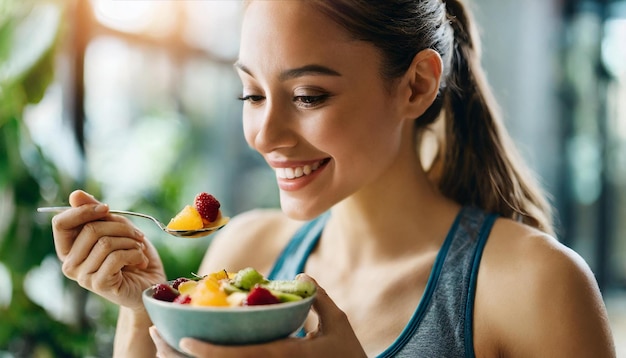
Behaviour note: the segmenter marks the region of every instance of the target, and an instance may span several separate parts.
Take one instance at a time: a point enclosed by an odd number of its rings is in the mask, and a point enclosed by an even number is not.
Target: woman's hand
[[[313,304],[313,309],[318,316],[318,325],[317,329],[307,334],[306,338],[290,338],[262,344],[239,346],[229,346],[215,345],[194,339],[185,338],[180,341],[180,347],[186,353],[195,357],[215,357],[226,358],[235,357],[239,358],[252,357],[352,357],[367,357],[344,312],[339,309],[328,295],[325,290],[318,286],[316,299]],[[151,326],[150,333],[158,351],[157,356],[163,358],[184,356],[174,350],[163,341],[155,328]],[[303,274],[297,278],[316,282],[311,278]]]
[[[83,287],[115,303],[138,311],[143,310],[141,295],[142,291],[153,283],[165,281],[165,275],[161,261],[153,245],[125,218],[109,214],[108,207],[83,191],[74,191],[68,200],[73,208],[55,216],[52,221],[52,225],[56,251],[59,258],[62,262],[62,271],[69,278],[76,281]]]

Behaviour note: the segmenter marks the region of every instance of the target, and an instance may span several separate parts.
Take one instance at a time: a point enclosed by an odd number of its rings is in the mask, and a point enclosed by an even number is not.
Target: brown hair
[[[472,205],[530,225],[550,234],[554,234],[551,208],[530,170],[523,163],[502,123],[496,104],[480,64],[480,45],[470,13],[459,0],[396,0],[374,1],[351,0],[311,1],[312,5],[348,31],[355,39],[370,42],[379,49],[383,57],[382,75],[391,82],[406,73],[416,53],[429,48],[435,50],[441,55],[444,65],[444,72],[438,97],[426,112],[416,120],[416,127],[420,130],[431,124],[443,113],[445,120],[445,146],[442,157],[442,170],[438,183],[440,191],[448,197],[463,205]]]

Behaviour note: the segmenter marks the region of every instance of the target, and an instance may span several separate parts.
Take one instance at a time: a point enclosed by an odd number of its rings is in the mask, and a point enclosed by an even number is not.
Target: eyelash
[[[244,102],[248,102],[255,103],[260,101],[264,99],[264,97],[263,96],[255,95],[241,95],[243,96],[239,96],[238,99]]]
[[[313,108],[322,105],[330,96],[330,94],[320,94],[322,95],[308,96],[294,96],[292,100],[298,106],[304,108]],[[237,98],[244,102],[249,102],[252,104],[256,104],[264,100],[265,97],[258,95],[243,95]]]

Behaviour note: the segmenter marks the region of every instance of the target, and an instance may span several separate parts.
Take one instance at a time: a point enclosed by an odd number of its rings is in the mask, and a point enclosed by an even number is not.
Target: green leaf
[[[20,117],[24,106],[28,103],[36,103],[41,100],[47,87],[53,79],[54,52],[61,29],[63,10],[61,3],[47,1],[35,3],[31,1],[15,2],[0,0],[0,127],[12,116]]]

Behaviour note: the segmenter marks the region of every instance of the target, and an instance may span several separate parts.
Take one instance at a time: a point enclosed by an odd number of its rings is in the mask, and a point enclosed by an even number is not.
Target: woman
[[[479,50],[469,14],[459,1],[336,1],[251,1],[246,4],[239,59],[235,66],[243,83],[243,121],[246,140],[276,171],[282,211],[254,211],[238,216],[216,236],[200,269],[201,273],[252,266],[274,278],[292,278],[302,271],[301,279],[315,280],[319,288],[313,315],[306,323],[307,338],[291,338],[267,344],[241,347],[221,347],[186,338],[179,343],[188,354],[201,357],[360,357],[364,356],[447,357],[613,357],[615,353],[605,307],[592,273],[580,257],[552,238],[551,213],[540,190],[512,150],[512,145],[496,114],[479,65]],[[109,214],[106,206],[79,190],[69,197],[74,208],[54,217],[55,244],[66,276],[121,306],[115,346],[117,356],[155,356],[179,356],[158,336],[141,304],[140,292],[151,284],[165,280],[162,265],[152,245],[125,219]],[[445,128],[436,141],[423,140],[432,128]],[[438,142],[438,147],[416,151],[416,146]]]

